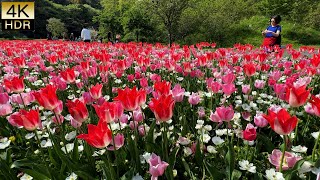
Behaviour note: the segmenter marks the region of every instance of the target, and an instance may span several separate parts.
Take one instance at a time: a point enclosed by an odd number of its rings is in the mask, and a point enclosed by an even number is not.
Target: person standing
[[[279,23],[281,22],[281,18],[280,15],[274,15],[276,16],[272,16],[270,20],[270,24],[263,32],[262,30],[262,34],[264,37],[263,41],[262,46],[266,48],[273,48],[273,46],[278,45],[280,46],[281,44],[281,34],[282,28],[280,24]]]
[[[71,33],[69,39],[71,40],[69,41],[74,41],[75,39],[74,35],[75,34]]]
[[[81,32],[81,39],[85,42],[91,42],[91,34],[90,30],[84,27]]]

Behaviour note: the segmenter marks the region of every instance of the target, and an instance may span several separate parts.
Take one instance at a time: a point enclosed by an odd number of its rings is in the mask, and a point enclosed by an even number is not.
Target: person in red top
[[[278,45],[279,47],[281,42],[280,40],[281,36],[280,34],[282,29],[279,23],[280,23],[281,19],[280,15],[276,15],[272,17],[271,17],[270,21],[270,25],[263,31],[262,30],[262,34],[264,37],[262,45],[262,47],[269,49],[269,48],[273,48],[273,46]]]

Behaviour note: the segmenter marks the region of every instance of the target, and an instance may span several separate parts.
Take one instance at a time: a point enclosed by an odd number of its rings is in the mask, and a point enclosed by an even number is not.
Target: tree
[[[178,25],[178,23],[184,10],[188,7],[189,1],[190,0],[150,0],[150,5],[155,14],[159,16],[164,24],[168,33],[170,46],[172,45],[171,44],[174,39]]]
[[[47,20],[48,24],[47,23],[47,28],[46,28],[48,32],[51,32],[53,36],[59,37],[62,36],[63,33],[67,33],[67,30],[64,23],[59,19],[55,18],[51,18]]]
[[[151,36],[155,26],[151,21],[152,17],[150,17],[146,10],[146,8],[143,3],[142,1],[137,1],[123,14],[122,24],[124,28],[125,33],[131,35],[135,35],[135,37],[136,41],[140,41],[142,37],[143,38],[146,39],[150,39],[150,35]]]

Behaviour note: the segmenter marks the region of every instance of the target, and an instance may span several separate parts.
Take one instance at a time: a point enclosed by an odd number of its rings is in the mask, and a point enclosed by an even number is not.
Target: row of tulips
[[[54,41],[2,41],[0,45],[0,170],[1,179],[129,179],[298,179],[315,179],[320,173],[319,119],[320,115],[320,88],[318,84],[320,71],[320,50],[312,47],[302,47],[297,50],[288,45],[285,49],[276,49],[272,54],[250,45],[235,44],[233,48],[215,48],[216,45],[205,42],[190,46],[181,46],[174,44],[171,48],[161,44],[131,43],[110,44]]]

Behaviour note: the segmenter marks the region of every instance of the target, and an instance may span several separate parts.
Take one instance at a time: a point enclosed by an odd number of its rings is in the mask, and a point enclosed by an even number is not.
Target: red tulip
[[[256,130],[256,129],[253,125],[249,123],[250,124],[247,124],[246,128],[243,132],[243,139],[248,140],[246,141],[251,141],[255,140],[257,135]]]
[[[118,89],[118,96],[113,99],[121,102],[125,110],[130,111],[132,111],[138,108],[139,104],[140,104],[144,103],[146,99],[145,100],[146,95],[146,91],[142,90],[137,91],[136,87],[134,87],[131,89],[127,87],[124,90],[120,89]]]
[[[74,69],[72,68],[68,68],[64,71],[62,71],[60,72],[61,76],[66,82],[71,83],[75,82],[76,79]]]
[[[311,103],[312,107],[313,110],[315,115],[320,117],[320,98],[316,97],[317,96],[312,96],[312,98],[309,102]]]
[[[166,121],[170,120],[173,115],[174,101],[172,95],[166,96],[167,95],[162,95],[157,99],[153,98],[150,103],[149,106],[151,110],[155,115],[156,119],[159,121]]]
[[[245,64],[243,67],[244,73],[248,76],[250,77],[251,76],[255,74],[256,70],[256,65],[255,65],[251,63],[249,64]]]
[[[276,113],[269,109],[268,112],[270,114],[266,115],[264,113],[263,116],[269,123],[272,129],[277,133],[281,135],[287,135],[291,133],[295,128],[297,124],[298,120],[295,116],[293,116],[291,117],[289,113],[284,109],[282,109],[277,112]]]
[[[21,78],[15,77],[11,79],[13,80],[4,79],[4,84],[6,88],[7,88],[9,92],[20,93],[22,93],[24,90],[24,81],[23,83],[24,77],[22,76]]]
[[[154,88],[158,96],[159,95],[163,95],[161,94],[168,95],[169,95],[171,88],[171,83],[164,80],[160,82],[157,82],[154,84]]]
[[[113,122],[115,119],[116,118],[120,118],[123,113],[123,107],[121,103],[117,102],[105,102],[101,105],[93,105],[98,116],[100,120],[101,120],[107,123]]]
[[[19,112],[16,112],[9,116],[8,118],[8,122],[12,125],[18,127],[19,127],[23,126],[26,130],[31,131],[35,130],[35,129],[41,125],[41,122],[39,116],[39,110],[31,110],[27,111],[23,109],[20,109]]]
[[[85,121],[88,117],[88,111],[86,106],[85,103],[84,103],[78,99],[74,100],[76,101],[70,101],[68,100],[66,105],[68,108],[69,112],[74,119],[78,122],[81,123]]]
[[[310,89],[308,90],[306,90],[306,86],[305,85],[297,88],[293,86],[294,87],[287,87],[286,92],[286,100],[289,104],[289,105],[293,107],[297,107],[301,106],[305,104],[308,98],[310,93]]]
[[[96,148],[104,148],[108,146],[112,141],[112,133],[105,122],[100,120],[97,126],[90,124],[87,125],[88,129],[88,134],[81,134],[77,136],[78,139],[82,139],[84,140],[90,145]]]
[[[90,94],[92,98],[97,100],[98,99],[102,96],[102,89],[103,85],[101,84],[96,84],[96,85],[91,87],[89,91]]]
[[[32,93],[41,106],[48,110],[52,110],[56,108],[60,103],[58,98],[56,94],[57,87],[54,86],[49,84],[45,87],[41,89],[40,90],[40,91]]]

